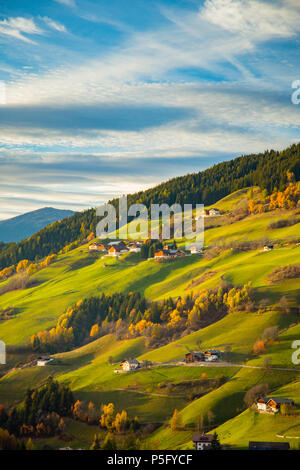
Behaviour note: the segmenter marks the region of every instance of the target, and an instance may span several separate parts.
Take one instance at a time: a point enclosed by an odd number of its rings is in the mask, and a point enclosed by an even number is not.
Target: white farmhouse
[[[124,361],[123,361],[121,366],[123,371],[127,371],[126,372],[135,370],[139,368],[140,366],[140,362],[135,359],[129,359]]]
[[[209,215],[211,216],[215,216],[220,215],[220,211],[218,209],[214,208],[213,208],[209,210]]]
[[[54,361],[52,360],[54,359],[49,356],[42,356],[37,359],[37,366],[41,367],[46,366],[49,362]]]

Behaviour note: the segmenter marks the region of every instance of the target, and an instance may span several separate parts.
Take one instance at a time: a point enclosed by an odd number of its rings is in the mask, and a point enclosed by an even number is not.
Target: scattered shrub
[[[298,265],[286,265],[288,266],[283,266],[274,268],[272,272],[269,274],[267,279],[269,283],[273,284],[284,280],[294,278],[300,276],[300,266]]]
[[[295,217],[289,217],[291,218],[277,220],[277,221],[270,223],[267,229],[276,229],[285,227],[292,226],[300,222],[300,219],[296,219]]]

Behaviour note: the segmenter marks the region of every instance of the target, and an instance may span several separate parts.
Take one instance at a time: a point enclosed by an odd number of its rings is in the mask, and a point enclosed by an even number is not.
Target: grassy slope
[[[224,444],[228,444],[238,448],[247,448],[249,440],[275,441],[284,442],[289,441],[291,448],[299,448],[300,436],[300,414],[298,417],[280,416],[271,416],[257,413],[247,410],[220,426],[216,430],[221,440]],[[300,381],[296,380],[276,390],[272,395],[280,397],[292,398],[297,403],[299,403],[300,391]]]
[[[216,203],[210,206],[206,207],[206,209],[209,209],[213,207],[226,212],[231,211],[236,208],[236,207],[248,202],[249,200],[249,192],[250,188],[243,188],[243,189],[236,191],[229,195],[223,198]],[[253,187],[253,195],[257,195],[260,191],[260,187]]]
[[[126,408],[131,415],[137,414],[145,421],[163,421],[170,418],[174,408],[180,409],[182,421],[188,427],[187,431],[171,433],[169,428],[160,428],[151,439],[152,445],[167,448],[190,447],[191,430],[196,424],[200,416],[210,410],[216,415],[215,424],[221,424],[238,414],[233,420],[237,420],[248,413],[239,414],[243,406],[243,397],[246,390],[257,383],[268,381],[274,394],[280,386],[280,393],[292,394],[297,372],[278,372],[255,369],[178,367],[168,366],[117,376],[108,362],[109,355],[116,361],[129,356],[145,358],[155,361],[165,361],[181,358],[188,349],[197,349],[201,340],[201,348],[232,346],[229,359],[236,362],[251,359],[250,364],[262,364],[264,357],[253,359],[251,355],[252,345],[267,326],[277,325],[286,329],[295,318],[280,315],[275,309],[262,315],[239,313],[229,315],[217,323],[154,351],[146,352],[142,338],[118,342],[110,335],[71,352],[57,355],[57,363],[44,368],[31,368],[11,372],[0,380],[0,402],[10,404],[21,399],[28,386],[39,386],[50,374],[71,385],[77,396],[87,401],[91,399],[98,405],[104,402],[114,401],[118,409]],[[34,275],[41,285],[30,289],[8,293],[0,297],[0,307],[14,306],[18,313],[14,319],[1,323],[1,336],[8,344],[25,343],[33,332],[53,326],[58,316],[71,304],[83,297],[108,292],[139,290],[152,299],[183,295],[191,288],[191,280],[199,278],[204,272],[213,271],[213,275],[194,290],[216,286],[222,278],[240,285],[250,281],[255,288],[257,297],[267,297],[275,304],[284,293],[294,298],[299,290],[299,279],[270,286],[266,282],[267,275],[276,266],[299,263],[300,247],[288,246],[265,253],[257,251],[238,253],[228,250],[212,260],[201,259],[197,256],[190,256],[170,264],[158,264],[151,261],[139,262],[138,255],[130,255],[119,261],[113,260],[91,259],[87,254],[87,247],[81,247],[65,255],[61,255],[56,263]],[[296,226],[270,231],[265,231],[270,222],[284,217],[283,212],[253,216],[229,226],[211,229],[206,232],[206,246],[220,239],[235,238],[261,239],[266,235],[270,238],[283,239],[298,235]],[[222,387],[188,404],[185,397],[158,397],[149,394],[156,393],[159,382],[178,382],[199,377],[204,370],[210,377],[223,374],[230,379]],[[268,347],[266,355],[272,356],[273,365],[290,366],[291,342],[299,337],[299,325],[285,330],[280,336],[279,341]],[[230,210],[245,199],[245,191],[240,191],[213,205],[224,210]],[[80,434],[91,436],[89,430],[79,428],[74,434],[74,441],[82,443],[84,439]],[[240,438],[234,437],[233,442],[242,445],[246,434]],[[136,391],[117,390],[129,388]]]
[[[259,383],[268,383],[271,396],[291,398],[299,404],[300,390],[300,368],[291,364],[291,344],[293,340],[299,338],[300,325],[286,329],[279,337],[278,341],[267,350],[267,355],[272,357],[273,365],[294,369],[287,371],[277,371],[272,368],[268,370],[262,369],[241,368],[235,375],[220,388],[191,403],[180,412],[182,422],[189,431],[171,432],[170,428],[162,427],[150,438],[150,445],[159,440],[161,447],[176,448],[192,448],[191,436],[201,416],[206,416],[209,411],[214,414],[213,424],[221,426],[216,429],[220,437],[221,443],[228,444],[241,448],[245,448],[250,440],[282,440],[282,438],[275,439],[276,435],[285,429],[289,429],[288,436],[291,428],[295,434],[300,437],[300,417],[272,417],[259,415],[246,411],[240,414],[245,406],[243,401],[245,393],[248,389]],[[264,356],[248,362],[247,365],[255,365],[262,364]],[[236,335],[243,344],[244,341],[237,330]]]
[[[225,346],[231,346],[231,351],[229,357],[231,361],[239,361],[251,357],[252,346],[262,333],[266,327],[278,325],[282,329],[291,323],[295,317],[291,316],[287,317],[275,311],[271,311],[263,314],[255,313],[236,312],[228,315],[218,322],[182,338],[158,349],[143,354],[140,358],[155,361],[167,361],[182,358],[187,351],[197,349],[199,344],[201,349],[210,348],[219,348],[223,351]],[[291,336],[296,340],[299,326]],[[282,365],[282,358],[272,364]],[[285,346],[290,348],[288,341]],[[279,354],[282,354],[282,349]]]
[[[59,261],[37,273],[34,277],[42,283],[40,285],[29,289],[16,291],[5,294],[0,297],[0,307],[14,306],[18,312],[16,318],[1,323],[1,338],[8,344],[15,344],[27,342],[31,334],[54,325],[57,319],[66,309],[70,305],[82,297],[96,295],[102,292],[110,293],[114,292],[139,290],[149,298],[156,299],[172,296],[184,295],[192,279],[200,277],[206,270],[216,273],[202,284],[201,288],[213,287],[220,282],[221,276],[237,284],[243,284],[254,279],[252,286],[261,288],[263,296],[266,276],[275,267],[279,265],[299,263],[300,253],[300,246],[276,249],[272,252],[262,252],[254,251],[235,254],[230,250],[223,253],[217,258],[209,261],[201,259],[197,256],[189,256],[182,260],[177,260],[173,263],[161,264],[150,261],[138,262],[137,255],[130,255],[119,261],[98,258],[94,263],[79,269],[73,269],[71,265],[79,260],[84,259],[87,255],[83,247],[60,257]],[[267,290],[278,299],[287,286],[283,289],[278,285]],[[288,284],[291,288],[291,295],[298,288],[297,281]],[[109,264],[106,268],[102,267],[104,263]]]
[[[117,410],[126,409],[132,416],[137,415],[144,421],[153,421],[162,422],[172,415],[174,408],[180,409],[187,405],[187,401],[185,395],[163,396],[163,392],[157,390],[158,383],[166,382],[179,383],[185,380],[198,379],[205,370],[208,378],[222,374],[227,377],[232,374],[232,368],[223,368],[219,371],[206,368],[196,371],[190,368],[170,366],[144,370],[135,373],[125,374],[114,374],[114,369],[119,367],[118,361],[126,357],[136,357],[145,349],[142,337],[132,340],[117,341],[111,334],[81,348],[67,353],[57,354],[55,363],[44,368],[35,367],[13,371],[5,376],[0,381],[0,402],[9,405],[17,402],[23,397],[26,390],[34,385],[36,387],[42,384],[50,374],[62,382],[70,385],[77,398],[87,401],[92,400],[99,408],[102,403],[115,402]],[[110,356],[117,365],[110,365],[108,361]]]

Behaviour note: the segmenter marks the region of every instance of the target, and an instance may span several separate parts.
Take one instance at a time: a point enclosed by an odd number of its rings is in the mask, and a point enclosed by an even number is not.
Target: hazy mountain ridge
[[[33,234],[50,224],[59,220],[72,216],[74,212],[70,210],[62,210],[50,207],[45,207],[40,209],[33,211],[8,219],[0,221],[0,241],[7,243],[12,242],[18,242],[33,235]]]

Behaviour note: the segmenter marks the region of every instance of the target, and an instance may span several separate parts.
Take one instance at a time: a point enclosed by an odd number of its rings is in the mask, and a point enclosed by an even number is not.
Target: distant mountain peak
[[[0,241],[7,243],[10,242],[18,242],[31,236],[38,231],[50,224],[57,221],[73,215],[75,211],[58,209],[51,207],[42,207],[42,208],[32,211],[4,220],[0,220]]]

